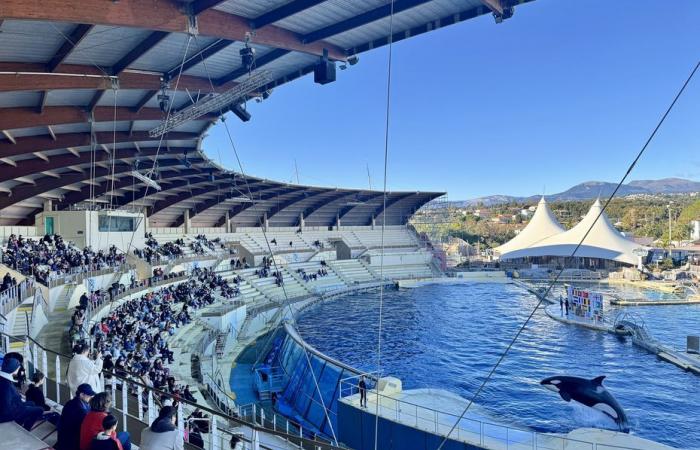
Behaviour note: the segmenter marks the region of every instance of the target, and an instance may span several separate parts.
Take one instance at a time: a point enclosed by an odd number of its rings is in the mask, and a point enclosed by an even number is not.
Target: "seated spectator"
[[[57,426],[60,416],[57,412],[52,412],[50,407],[46,404],[44,394],[41,387],[44,383],[45,377],[41,372],[35,371],[31,379],[31,383],[28,387],[25,393],[26,400],[31,402],[35,405],[42,408],[44,412],[43,418]]]
[[[58,439],[54,449],[59,450],[76,450],[80,448],[80,435],[82,422],[89,411],[89,402],[96,394],[89,384],[81,384],[77,389],[76,395],[64,405],[57,431]]]
[[[40,419],[43,414],[43,409],[34,405],[32,402],[26,402],[22,401],[21,397],[14,384],[20,369],[21,365],[20,361],[16,358],[5,355],[0,368],[0,423],[14,421],[23,426],[26,430],[30,430],[36,421]]]
[[[118,421],[113,415],[107,414],[102,421],[102,431],[94,437],[91,443],[90,450],[130,450],[130,444],[124,447],[119,439],[116,430]]]
[[[85,417],[80,428],[80,450],[90,450],[92,440],[103,430],[103,420],[108,414],[112,402],[110,393],[102,392],[95,395],[90,401],[90,410]],[[129,450],[131,446],[128,433],[124,432],[120,432],[115,434],[124,450]]]
[[[150,427],[144,429],[141,434],[140,449],[145,450],[182,450],[184,446],[183,436],[176,427],[176,416],[177,410],[171,406],[164,406],[160,411],[156,420],[152,423]]]

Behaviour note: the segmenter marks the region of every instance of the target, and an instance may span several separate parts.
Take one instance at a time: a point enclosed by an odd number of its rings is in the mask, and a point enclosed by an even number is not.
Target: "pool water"
[[[680,448],[700,448],[700,429],[696,422],[700,409],[700,377],[686,372],[615,336],[560,323],[551,319],[539,310],[476,401],[489,414],[504,423],[545,432],[566,432],[583,426],[616,429],[616,425],[604,416],[565,402],[556,394],[541,387],[538,383],[545,377],[561,374],[591,377],[606,375],[605,385],[626,410],[634,434]],[[537,302],[533,295],[514,285],[504,284],[472,284],[468,285],[432,285],[411,290],[385,291],[383,304],[382,349],[382,373],[400,378],[405,389],[433,387],[446,389],[467,398],[472,396]],[[332,357],[366,371],[376,371],[379,293],[351,295],[311,306],[296,320],[300,334],[313,346]],[[641,315],[655,338],[684,346],[685,334],[700,331],[700,306],[673,306],[627,308]]]

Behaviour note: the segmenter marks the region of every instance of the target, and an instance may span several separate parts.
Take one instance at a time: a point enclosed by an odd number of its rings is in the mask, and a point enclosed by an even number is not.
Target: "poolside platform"
[[[694,298],[671,300],[649,300],[641,298],[635,299],[624,299],[614,298],[610,300],[610,304],[618,306],[659,306],[682,305],[687,305],[700,304],[700,298],[696,297],[692,297]]]
[[[545,449],[588,450],[595,448],[666,450],[671,447],[628,434],[609,430],[587,428],[577,429],[567,434],[543,433],[499,423],[487,414],[477,404],[472,404],[464,417],[460,417],[468,404],[468,400],[450,392],[438,389],[415,389],[377,395],[375,390],[368,392],[367,408],[360,407],[358,393],[339,399],[340,438],[359,450],[373,448],[375,412],[379,415],[379,444],[381,449],[385,440],[400,448],[409,448],[406,439],[438,445],[447,437],[449,448],[457,448],[460,444],[466,447],[494,450],[534,450]]]

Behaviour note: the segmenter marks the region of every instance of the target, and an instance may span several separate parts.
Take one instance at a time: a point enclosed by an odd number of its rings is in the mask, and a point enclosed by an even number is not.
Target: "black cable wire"
[[[608,198],[595,219],[586,232],[581,240],[576,246],[570,256],[574,257],[576,253],[583,243],[592,229],[604,212],[642,156],[680,97],[683,93],[700,66],[700,61],[698,61],[671,103],[642,147],[611,194]],[[441,450],[451,434],[458,425],[475,400],[482,391],[532,318],[564,271],[564,266],[557,273],[556,277],[550,282],[545,292],[540,296],[538,301],[533,309],[501,355],[477,390],[472,396],[465,408],[443,439],[436,450]]]

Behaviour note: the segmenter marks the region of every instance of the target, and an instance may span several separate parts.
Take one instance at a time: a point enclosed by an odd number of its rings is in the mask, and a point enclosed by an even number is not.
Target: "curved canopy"
[[[510,259],[543,256],[571,257],[579,242],[584,241],[573,256],[605,259],[633,265],[637,264],[638,258],[635,254],[635,250],[639,249],[640,245],[626,238],[612,225],[607,216],[602,210],[600,200],[596,200],[582,220],[571,229],[549,237],[525,248],[515,249],[501,254],[501,259]]]
[[[241,175],[216,166],[201,154],[201,143],[207,129],[225,112],[216,111],[183,123],[159,140],[147,133],[164,121],[159,96],[167,96],[174,111],[188,107],[204,94],[228,92],[249,75],[239,52],[247,46],[255,50],[255,69],[269,71],[272,81],[250,95],[264,100],[274,88],[312,72],[323,54],[350,71],[361,53],[387,44],[391,6],[386,0],[343,1],[319,0],[56,0],[50,1],[0,0],[0,225],[31,224],[46,200],[52,200],[54,208],[64,209],[87,200],[119,207],[148,206],[154,226],[167,226],[181,222],[184,211],[189,209],[193,227],[221,224],[227,211],[235,224],[254,225],[266,213],[271,224],[294,225],[302,212],[308,225],[332,225],[339,216],[344,224],[367,224],[383,213],[381,193],[296,186]],[[397,41],[486,14],[493,14],[498,22],[512,16],[514,5],[531,0],[395,0],[392,41]],[[440,193],[391,193],[387,199],[387,223],[403,223],[411,212]],[[154,175],[162,190],[147,189],[143,181],[132,176],[133,170]],[[248,207],[250,194],[254,195],[256,208]]]
[[[495,251],[502,255],[509,252],[530,247],[547,238],[565,231],[565,229],[559,222],[548,206],[544,195],[539,202],[534,214],[525,228],[512,239],[504,244],[496,248]]]

